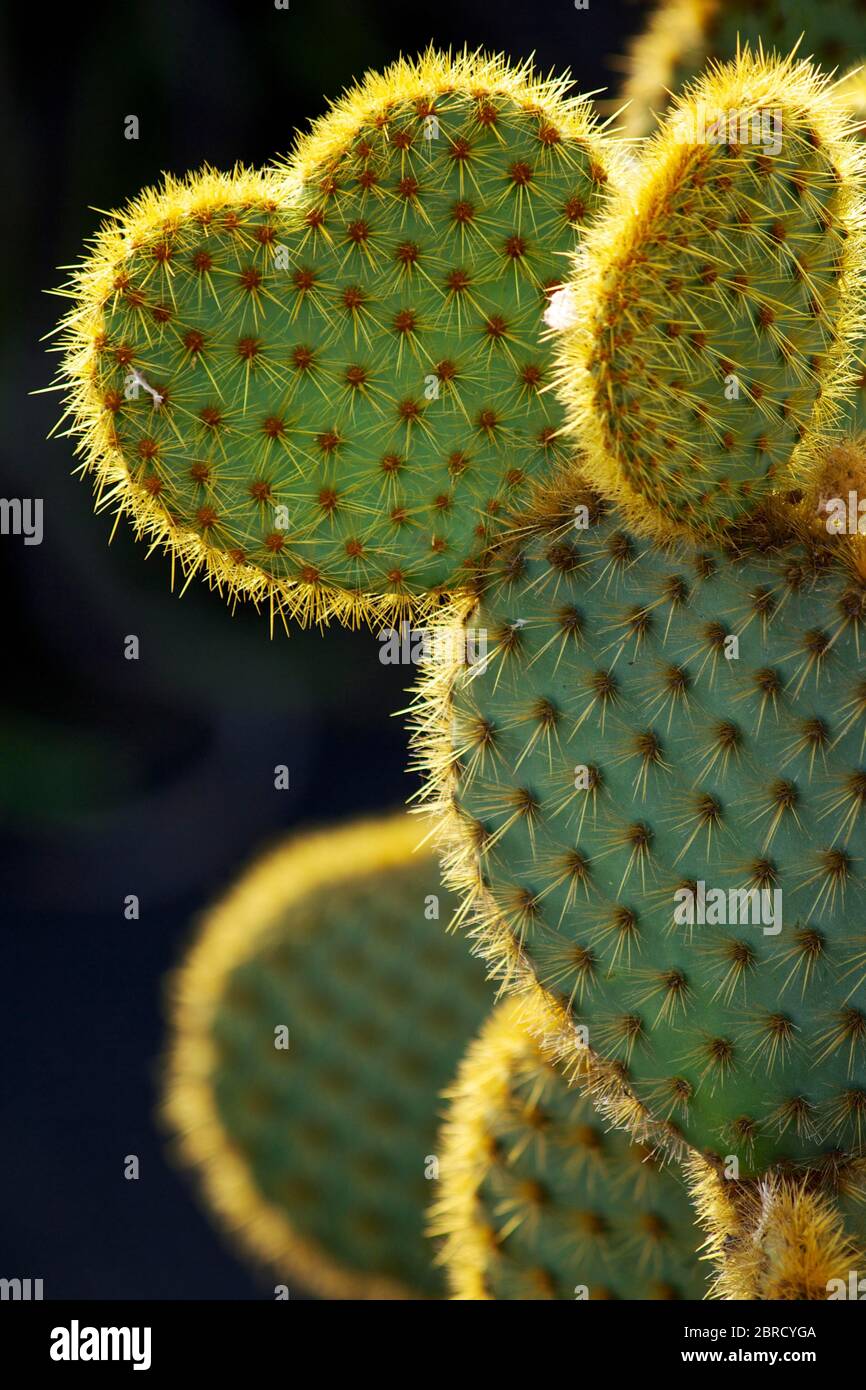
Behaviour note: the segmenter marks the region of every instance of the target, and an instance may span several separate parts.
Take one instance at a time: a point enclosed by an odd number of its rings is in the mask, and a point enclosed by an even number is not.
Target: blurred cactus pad
[[[787,53],[798,44],[801,55],[813,57],[827,72],[845,71],[866,52],[866,13],[860,0],[826,0],[818,5],[809,0],[661,0],[652,7],[645,29],[631,42],[625,64],[627,76],[621,97],[630,103],[624,115],[627,134],[638,137],[652,132],[656,115],[663,113],[672,95],[697,76],[711,60],[730,61],[744,44]]]
[[[231,597],[243,595],[304,621],[371,621],[434,608],[472,573],[476,558],[506,515],[567,457],[543,328],[543,314],[583,228],[604,203],[618,163],[617,142],[596,124],[588,101],[568,95],[570,83],[484,54],[443,55],[431,50],[416,62],[402,60],[356,85],[304,134],[289,157],[265,170],[169,177],[106,221],[64,292],[73,302],[61,326],[66,424],[94,481],[99,506],[126,513],[139,533]]]
[[[442,1135],[439,1193],[431,1214],[431,1233],[444,1238],[442,1255],[453,1297],[467,1299],[701,1299],[707,1291],[706,1269],[697,1252],[699,1237],[682,1177],[620,1131],[610,1131],[585,1095],[572,1088],[545,1058],[523,1022],[524,1003],[506,999],[489,1017],[461,1064]]]
[[[196,941],[171,985],[171,1033],[165,1080],[165,1115],[182,1159],[194,1168],[209,1209],[242,1249],[269,1266],[277,1283],[335,1298],[443,1297],[443,1281],[424,1233],[440,1093],[453,1077],[461,1054],[491,1004],[483,972],[435,918],[437,907],[445,921],[454,905],[440,886],[437,863],[430,854],[411,854],[422,833],[419,821],[400,815],[297,838],[267,854],[205,916]]]

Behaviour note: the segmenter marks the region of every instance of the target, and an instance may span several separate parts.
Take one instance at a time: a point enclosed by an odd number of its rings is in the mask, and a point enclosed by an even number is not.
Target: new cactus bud
[[[173,982],[164,1110],[182,1160],[195,1170],[211,1212],[248,1253],[267,1264],[279,1282],[336,1298],[441,1297],[444,1286],[423,1231],[435,1155],[437,1097],[452,1076],[464,1047],[490,1005],[482,973],[434,919],[450,910],[432,855],[413,856],[420,826],[400,815],[295,838],[262,858],[206,915],[197,939]]]
[[[797,517],[823,534],[847,535],[849,550],[862,552],[866,533],[866,435],[845,435],[826,448],[819,460],[809,487],[791,504]]]
[[[816,1174],[806,1177],[775,1173],[759,1185],[728,1180],[724,1172],[701,1156],[693,1153],[684,1165],[696,1210],[707,1237],[705,1248],[717,1271],[711,1292],[722,1299],[791,1301],[863,1298],[866,1284],[862,1274],[866,1260],[866,1166],[862,1160],[835,1161]]]
[[[768,61],[745,50],[733,64],[715,68],[683,96],[644,153],[637,180],[590,232],[578,258],[571,292],[578,320],[560,335],[558,377],[571,431],[587,453],[589,474],[607,495],[620,500],[632,526],[663,538],[694,533],[719,536],[749,516],[763,499],[808,477],[818,450],[856,387],[851,362],[864,322],[863,154],[844,109],[815,68],[792,58]]]
[[[261,173],[197,174],[148,191],[104,225],[67,291],[74,303],[62,326],[69,427],[94,478],[99,503],[129,514],[137,531],[232,598],[242,594],[302,621],[377,621],[436,609],[444,594],[463,585],[491,532],[569,450],[559,436],[562,414],[550,391],[550,345],[542,340],[544,307],[585,224],[606,199],[617,144],[596,125],[587,101],[567,95],[570,84],[482,54],[444,55],[432,51],[364,79],[314,124],[285,162]]]
[[[454,1299],[700,1299],[707,1290],[706,1270],[697,1253],[697,1232],[682,1177],[624,1134],[607,1129],[587,1098],[569,1086],[544,1056],[523,1023],[523,1005],[507,999],[491,1014],[461,1063],[440,1140],[440,1183],[430,1222],[431,1235],[444,1238],[440,1255]]]
[[[779,518],[768,517],[754,549],[684,551],[656,546],[631,533],[622,514],[588,491],[575,492],[493,556],[468,622],[489,632],[487,667],[461,665],[458,643],[450,644],[454,663],[426,673],[417,711],[418,754],[432,776],[429,792],[444,818],[451,880],[463,896],[479,949],[513,989],[538,981],[553,1004],[564,1054],[578,1061],[587,1051],[605,1064],[591,1081],[601,1103],[643,1138],[735,1158],[740,1176],[755,1176],[784,1161],[814,1168],[834,1152],[860,1154],[866,1137],[866,876],[866,688],[861,667],[866,625],[866,568],[859,539],[797,524],[786,537]]]

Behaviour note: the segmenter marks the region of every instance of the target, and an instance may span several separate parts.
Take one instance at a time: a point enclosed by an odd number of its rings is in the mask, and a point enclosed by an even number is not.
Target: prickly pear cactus
[[[696,77],[712,59],[731,60],[743,44],[786,53],[799,44],[799,53],[813,57],[827,72],[846,67],[866,49],[866,15],[858,0],[832,0],[816,5],[807,0],[661,0],[652,10],[645,29],[631,44],[626,62],[628,76],[621,96],[630,103],[625,115],[625,127],[630,136],[642,136],[652,132],[655,116],[663,112],[672,95]]]
[[[710,1295],[725,1299],[791,1301],[861,1298],[860,1271],[866,1258],[866,1162],[837,1155],[831,1166],[804,1176],[774,1171],[759,1184],[732,1182],[701,1154],[690,1154],[684,1168],[697,1216],[707,1236],[704,1248],[715,1269]]]
[[[630,1117],[637,1126],[650,1117],[695,1148],[736,1155],[743,1175],[782,1159],[807,1161],[836,1148],[859,1150],[866,1132],[866,961],[861,924],[866,898],[861,862],[866,848],[866,693],[860,663],[866,605],[862,553],[807,538],[760,553],[663,551],[629,532],[624,516],[590,494],[573,493],[567,508],[540,520],[491,564],[469,625],[488,631],[489,665],[431,672],[422,693],[419,739],[451,831],[453,880],[476,903],[480,947],[515,984],[532,975],[559,1004],[564,1041],[574,1050],[573,1022],[587,1026],[589,1046],[615,1070],[602,1092],[624,1081],[635,1099]],[[724,894],[725,907],[767,889],[779,915],[761,925],[728,924],[718,908],[704,909],[700,884]],[[589,514],[588,531],[574,531],[571,502]],[[695,893],[695,922],[688,922],[688,889]]]
[[[860,663],[866,605],[866,561],[860,537],[833,533],[820,521],[821,468],[816,461],[802,493],[773,492],[721,545],[711,543],[721,507],[692,515],[682,550],[643,539],[638,530],[670,535],[668,502],[655,488],[652,467],[665,474],[671,494],[688,498],[701,459],[669,471],[671,450],[688,450],[687,420],[637,482],[637,506],[624,505],[617,479],[641,450],[668,395],[646,378],[631,387],[644,423],[624,441],[610,422],[615,391],[586,396],[594,437],[585,468],[621,505],[571,483],[492,556],[467,623],[488,632],[491,655],[485,668],[445,664],[429,673],[420,697],[418,742],[449,829],[452,879],[476,909],[478,945],[512,985],[542,984],[566,1054],[595,1057],[592,1086],[617,1120],[676,1148],[706,1150],[747,1178],[784,1162],[820,1168],[835,1153],[860,1154],[866,1132],[866,960],[862,929],[866,835],[866,701]],[[747,222],[729,238],[731,261],[752,244]],[[754,452],[740,439],[731,466],[754,466]],[[718,421],[737,420],[738,403],[719,398]],[[574,359],[569,335],[568,328],[560,360],[565,379]],[[607,253],[607,238],[590,245],[586,261]],[[808,77],[784,65],[790,91]],[[603,456],[600,444],[611,436],[621,452]],[[791,276],[786,295],[799,296],[799,281]]]
[[[550,391],[549,345],[539,340],[544,309],[582,230],[606,199],[617,143],[596,127],[587,101],[567,96],[568,81],[538,78],[529,66],[469,53],[455,58],[433,52],[367,77],[320,118],[286,161],[260,173],[204,171],[147,191],[104,225],[66,292],[74,302],[62,326],[68,422],[100,502],[130,515],[136,530],[233,598],[243,594],[303,621],[378,619],[437,606],[444,592],[460,585],[498,522],[568,453],[560,440],[561,410]]]
[[[851,134],[847,112],[813,66],[793,59],[771,63],[745,50],[736,62],[713,71],[676,103],[667,122],[645,151],[639,175],[589,235],[570,291],[577,321],[564,335],[558,371],[572,433],[587,451],[590,476],[628,509],[632,526],[643,526],[664,537],[698,525],[703,534],[719,534],[752,511],[761,498],[802,478],[827,432],[839,420],[857,385],[852,361],[865,312],[857,291],[863,268],[862,146]],[[724,144],[707,133],[724,112]]]
[[[491,1014],[461,1063],[440,1141],[440,1183],[431,1218],[431,1235],[444,1237],[441,1253],[453,1297],[467,1299],[700,1299],[708,1285],[697,1251],[697,1231],[682,1178],[620,1132],[607,1130],[585,1096],[571,1088],[543,1055],[522,1022],[522,1005],[507,999]]]
[[[432,855],[412,856],[420,835],[419,823],[401,815],[291,840],[259,861],[205,917],[199,937],[171,985],[171,1035],[165,1082],[165,1114],[182,1159],[197,1172],[208,1207],[248,1253],[267,1263],[278,1281],[328,1297],[393,1298],[443,1296],[443,1283],[422,1230],[430,1189],[426,1168],[435,1153],[437,1099],[491,1000],[480,969],[433,918],[439,898],[446,918],[449,906]]]

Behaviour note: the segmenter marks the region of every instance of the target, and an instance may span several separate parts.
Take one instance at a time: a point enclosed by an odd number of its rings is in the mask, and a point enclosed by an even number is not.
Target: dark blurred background
[[[46,1298],[250,1298],[271,1296],[273,1282],[250,1271],[214,1231],[184,1176],[169,1163],[155,1113],[163,1030],[163,978],[177,960],[197,913],[228,885],[256,850],[291,829],[397,805],[414,788],[405,775],[406,747],[400,719],[409,668],[382,666],[371,634],[297,632],[269,641],[267,621],[250,609],[234,615],[199,583],[173,597],[167,560],[134,544],[127,528],[92,512],[89,484],[74,478],[71,442],[46,438],[59,416],[59,398],[42,393],[55,371],[44,340],[65,305],[44,291],[60,284],[100,217],[167,171],[266,163],[354,77],[428,44],[486,46],[520,59],[534,52],[542,69],[571,67],[581,91],[617,88],[619,53],[649,6],[598,0],[579,11],[573,1],[439,0],[434,4],[292,0],[286,12],[269,0],[94,0],[76,7],[5,6],[0,24],[4,271],[0,282],[0,496],[44,498],[44,543],[1,536],[4,677],[0,689],[0,870],[3,882],[0,993],[0,1277],[43,1278]],[[290,791],[273,790],[273,768],[290,767]],[[140,1181],[123,1179],[127,1154],[140,1157]],[[139,637],[140,660],[124,660],[124,638]],[[124,139],[124,118],[138,115],[140,139]],[[125,920],[124,899],[139,896],[140,920]]]

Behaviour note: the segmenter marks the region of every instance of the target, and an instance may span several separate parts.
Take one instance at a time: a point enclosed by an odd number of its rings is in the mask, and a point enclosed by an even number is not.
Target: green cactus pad
[[[550,391],[550,346],[542,340],[543,313],[583,227],[606,197],[617,144],[596,127],[587,101],[565,95],[570,84],[476,54],[452,59],[432,52],[368,77],[317,122],[286,163],[258,174],[205,172],[147,192],[105,226],[68,290],[75,303],[65,322],[65,379],[71,423],[102,503],[128,511],[138,529],[233,596],[242,593],[302,620],[370,621],[434,607],[465,580],[489,535],[569,451],[558,437],[562,413]]]
[[[257,863],[207,915],[196,943],[173,983],[172,1026],[164,1110],[183,1160],[195,1168],[209,1207],[244,1249],[268,1264],[278,1282],[337,1298],[442,1297],[444,1285],[422,1231],[430,1189],[427,1168],[435,1154],[437,1099],[491,1000],[481,970],[432,918],[437,898],[447,919],[449,904],[432,855],[412,856],[421,827],[403,815],[292,840]],[[288,1047],[277,1045],[278,1029],[288,1028]]]
[[[564,1048],[581,1050],[574,1023],[587,1025],[589,1049],[610,1064],[599,1090],[630,1089],[634,1127],[654,1119],[671,1140],[737,1158],[744,1177],[780,1160],[815,1163],[830,1150],[859,1153],[866,1138],[866,691],[862,667],[866,614],[866,567],[860,542],[843,537],[784,541],[768,522],[762,551],[682,553],[653,546],[629,533],[622,516],[586,494],[537,525],[494,560],[468,625],[488,632],[488,666],[443,666],[427,673],[417,715],[419,751],[452,836],[451,879],[477,911],[479,945],[515,986],[535,978],[556,1002]],[[676,894],[701,882],[712,890],[782,890],[779,934],[731,918],[756,912],[755,901],[724,900],[730,924],[678,925]]]
[[[444,1237],[442,1255],[453,1297],[471,1299],[700,1299],[707,1291],[705,1272],[697,1253],[698,1235],[683,1180],[670,1168],[661,1166],[647,1148],[631,1142],[625,1134],[607,1129],[587,1098],[567,1085],[523,1027],[519,1002],[505,1000],[490,1016],[461,1064],[442,1135],[438,1199],[431,1212],[431,1233]]]
[[[825,80],[809,63],[764,60],[745,50],[736,62],[713,70],[682,98],[644,154],[638,175],[586,238],[571,289],[577,321],[563,332],[556,368],[572,434],[587,449],[589,476],[628,510],[632,523],[662,537],[695,532],[709,539],[752,512],[763,497],[808,477],[819,446],[837,425],[855,388],[852,358],[863,327],[863,150]]]

